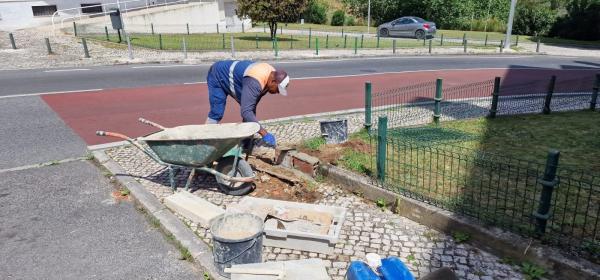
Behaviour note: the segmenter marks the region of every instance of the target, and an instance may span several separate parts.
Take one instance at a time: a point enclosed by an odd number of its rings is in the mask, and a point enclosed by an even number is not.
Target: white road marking
[[[93,92],[101,91],[104,89],[85,89],[87,90],[82,90],[62,91],[50,92],[40,93],[36,93],[20,94],[14,95],[0,96],[0,99],[13,98],[21,97],[36,96],[51,95],[67,93],[74,93]]]
[[[180,67],[192,67],[205,66],[205,64],[174,64],[172,65],[152,65],[136,66],[130,67],[133,69],[152,68],[161,68]]]
[[[202,82],[191,82],[183,83],[184,85],[188,85],[201,84],[205,84],[208,82],[204,81]]]
[[[44,71],[45,73],[62,72],[66,72],[83,71],[89,71],[92,69],[58,69],[56,70],[48,70]]]

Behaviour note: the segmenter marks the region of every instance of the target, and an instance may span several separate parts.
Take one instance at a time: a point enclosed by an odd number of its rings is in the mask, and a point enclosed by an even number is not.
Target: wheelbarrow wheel
[[[216,175],[216,179],[220,190],[224,193],[229,195],[240,196],[248,194],[254,190],[254,184],[250,182],[231,182],[220,177]],[[220,159],[216,167],[216,170],[221,173],[225,174],[229,176],[233,176],[234,172],[233,168],[235,157],[230,156]],[[254,173],[250,165],[243,159],[238,160],[237,172],[234,177],[252,177]]]

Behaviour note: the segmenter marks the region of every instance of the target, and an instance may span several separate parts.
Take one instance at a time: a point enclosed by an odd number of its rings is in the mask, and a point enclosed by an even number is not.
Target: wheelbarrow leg
[[[196,169],[194,168],[192,168],[190,174],[188,178],[185,186],[185,190],[188,191],[192,183],[195,176]]]
[[[176,191],[175,180],[175,176],[174,171],[172,166],[170,166],[168,167],[169,173],[169,178],[172,191],[174,192]]]

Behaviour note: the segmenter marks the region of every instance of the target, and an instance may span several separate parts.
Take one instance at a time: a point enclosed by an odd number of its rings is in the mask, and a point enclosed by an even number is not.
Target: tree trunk
[[[271,22],[269,22],[269,26],[270,32],[271,40],[275,40],[274,39],[276,35],[277,29],[277,22],[273,21]]]

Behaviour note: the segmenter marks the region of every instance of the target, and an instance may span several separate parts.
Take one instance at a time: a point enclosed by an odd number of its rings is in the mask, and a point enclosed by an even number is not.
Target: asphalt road
[[[0,71],[0,96],[75,91],[103,89],[143,87],[204,82],[210,64],[189,65],[178,64],[168,65],[126,65],[83,68],[53,69],[9,70]],[[272,62],[276,67],[285,69],[294,78],[327,77],[335,76],[360,75],[408,71],[451,69],[497,68],[512,68],[579,69],[600,68],[600,60],[592,60],[588,58],[556,57],[550,56],[438,56],[396,57],[356,59]]]

